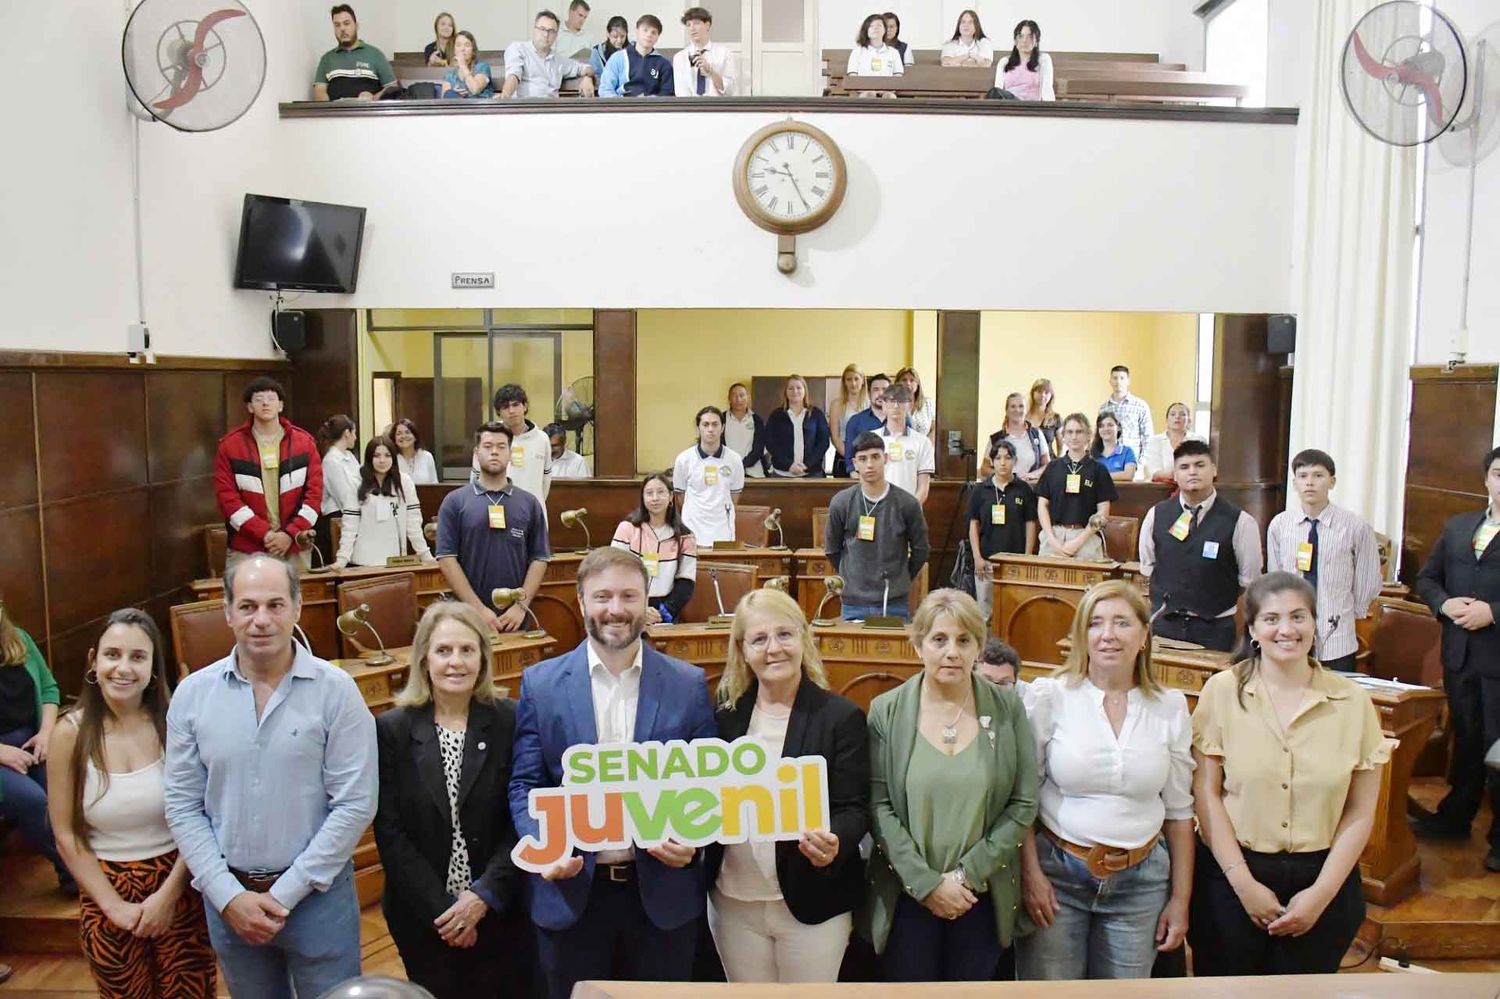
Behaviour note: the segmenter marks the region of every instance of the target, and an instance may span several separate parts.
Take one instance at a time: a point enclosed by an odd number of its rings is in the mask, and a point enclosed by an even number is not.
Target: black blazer
[[[395,708],[376,717],[380,783],[378,809],[374,822],[375,839],[385,876],[384,900],[387,907],[412,914],[421,925],[427,926],[452,904],[445,887],[453,833],[440,747],[434,723],[433,705]],[[471,705],[463,751],[458,808],[476,888],[503,910],[513,901],[519,880],[509,854],[517,841],[508,803],[515,721],[515,701],[506,699],[487,704],[475,700]]]
[[[865,716],[853,702],[805,680],[798,686],[781,755],[788,757],[822,755],[827,761],[831,831],[839,837],[839,854],[829,866],[817,869],[800,851],[795,840],[776,843],[777,881],[788,909],[801,923],[816,924],[853,909],[864,899],[863,864],[858,845],[869,829],[870,764]],[[721,738],[729,742],[747,733],[758,690],[754,682],[732,707],[718,709],[715,716]],[[705,860],[709,886],[715,885],[723,859],[723,846],[713,844],[706,849]]]
[[[1485,510],[1456,515],[1449,520],[1418,575],[1416,592],[1442,624],[1442,662],[1447,669],[1459,671],[1471,662],[1482,676],[1500,678],[1500,627],[1494,624],[1475,631],[1465,630],[1441,613],[1441,604],[1451,597],[1469,597],[1489,603],[1496,620],[1500,622],[1500,537],[1493,541],[1478,560],[1473,556],[1472,539],[1486,515]]]
[[[831,444],[831,430],[826,415],[817,407],[807,406],[802,426],[804,454],[803,462],[807,469],[806,477],[824,477],[824,458]],[[766,424],[765,447],[772,468],[787,472],[793,463],[794,453],[794,427],[786,409],[783,407],[773,411]]]

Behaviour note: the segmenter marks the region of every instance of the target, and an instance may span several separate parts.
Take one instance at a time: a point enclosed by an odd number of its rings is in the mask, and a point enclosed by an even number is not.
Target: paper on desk
[[[1362,673],[1349,673],[1344,675],[1358,684],[1365,687],[1373,689],[1400,690],[1425,690],[1434,689],[1425,685],[1405,683],[1401,681],[1370,676]]]

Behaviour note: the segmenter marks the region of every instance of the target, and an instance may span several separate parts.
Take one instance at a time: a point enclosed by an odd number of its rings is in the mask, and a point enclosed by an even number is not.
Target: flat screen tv
[[[234,284],[235,288],[350,293],[355,291],[366,210],[363,208],[251,194],[245,194]]]

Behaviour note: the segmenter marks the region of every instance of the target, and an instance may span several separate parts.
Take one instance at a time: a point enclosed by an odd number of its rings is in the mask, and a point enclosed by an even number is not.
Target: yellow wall
[[[705,404],[725,405],[728,387],[735,382],[796,371],[808,377],[837,376],[848,363],[858,362],[868,374],[880,370],[891,372],[913,361],[913,314],[905,311],[805,310],[642,310],[637,313],[637,467],[642,470],[669,468],[678,453],[694,441],[693,416]],[[935,333],[926,370],[917,365],[925,381],[930,381],[935,359]]]
[[[1132,372],[1131,392],[1150,403],[1155,429],[1162,430],[1167,406],[1180,400],[1192,408],[1196,397],[1197,315],[1185,313],[1013,312],[982,312],[981,317],[979,432],[981,442],[1003,423],[1005,397],[1012,391],[1026,392],[1037,377],[1050,377],[1055,391],[1055,407],[1061,416],[1080,410],[1092,418],[1110,393],[1109,368],[1124,363]]]

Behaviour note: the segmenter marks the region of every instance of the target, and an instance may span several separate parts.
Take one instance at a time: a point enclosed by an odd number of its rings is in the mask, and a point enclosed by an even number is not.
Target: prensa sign
[[[697,848],[712,843],[795,840],[805,831],[828,828],[829,807],[826,762],[822,756],[772,759],[761,742],[748,735],[732,742],[711,738],[683,741],[574,745],[563,755],[563,781],[559,787],[531,789],[528,801],[530,815],[538,822],[538,836],[524,836],[511,853],[515,864],[523,870],[540,874],[578,851],[654,847],[669,839]]]

